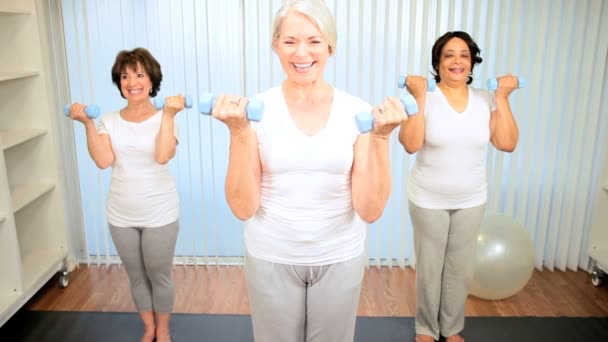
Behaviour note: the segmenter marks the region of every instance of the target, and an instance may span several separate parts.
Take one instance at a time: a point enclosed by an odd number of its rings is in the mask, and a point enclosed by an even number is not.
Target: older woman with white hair
[[[246,98],[228,95],[218,96],[212,114],[228,126],[230,133],[230,152],[226,183],[226,196],[233,213],[245,223],[245,267],[255,340],[259,342],[353,341],[356,317],[365,263],[366,222],[370,223],[378,219],[384,209],[390,190],[389,135],[407,117],[398,99],[389,98],[375,108],[358,98],[335,88],[323,79],[325,66],[336,47],[336,30],[333,16],[323,1],[298,0],[286,2],[276,13],[272,37],[272,48],[278,56],[286,76],[281,85],[264,92],[257,97],[264,102],[264,116],[262,122],[250,123],[245,116]],[[355,115],[360,112],[373,112],[375,128],[367,134],[360,134],[355,123]]]

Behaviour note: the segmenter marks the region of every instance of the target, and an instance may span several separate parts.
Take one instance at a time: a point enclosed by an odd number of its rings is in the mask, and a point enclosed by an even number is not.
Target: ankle
[[[446,342],[463,342],[465,341],[463,337],[461,335],[457,334],[456,334],[454,335],[453,335],[446,337]]]
[[[141,339],[141,342],[153,342],[155,339],[155,329],[149,330],[146,329]]]
[[[169,329],[161,329],[157,328],[156,333],[156,342],[170,342],[171,340],[170,333]]]
[[[435,341],[434,337],[429,335],[425,335],[417,334],[415,338],[415,342],[435,342]]]

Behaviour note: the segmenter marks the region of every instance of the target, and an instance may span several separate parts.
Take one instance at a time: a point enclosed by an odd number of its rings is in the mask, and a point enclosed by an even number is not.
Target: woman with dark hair
[[[174,180],[169,170],[168,161],[175,155],[178,142],[174,116],[184,108],[184,97],[180,95],[166,98],[164,108],[158,111],[149,100],[158,93],[162,79],[160,64],[146,49],[138,48],[131,51],[119,51],[111,72],[113,81],[122,97],[127,100],[127,106],[119,111],[110,112],[102,116],[98,125],[84,113],[85,105],[74,103],[70,108],[70,117],[85,125],[89,155],[100,169],[112,166],[112,173],[107,204],[107,218],[113,242],[128,274],[132,296],[145,328],[141,341],[170,341],[169,322],[175,295],[171,269],[178,231],[179,200]]]
[[[432,50],[432,63],[437,89],[427,92],[426,78],[411,76],[407,77],[407,86],[419,105],[420,112],[401,124],[399,140],[409,154],[418,152],[408,185],[409,208],[413,226],[416,261],[417,304],[415,329],[417,342],[431,342],[443,336],[450,342],[465,341],[460,334],[464,327],[465,305],[473,272],[477,237],[484,214],[487,192],[485,151],[489,141],[500,151],[511,152],[515,149],[518,139],[518,129],[507,98],[518,85],[516,76],[508,75],[498,79],[499,86],[493,94],[486,90],[471,87],[473,67],[482,62],[479,47],[466,32],[456,31],[445,34],[436,40]]]

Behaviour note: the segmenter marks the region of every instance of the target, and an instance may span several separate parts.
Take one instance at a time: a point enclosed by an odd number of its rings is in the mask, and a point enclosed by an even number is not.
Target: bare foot
[[[426,335],[416,335],[415,342],[435,342],[435,340],[432,336]]]
[[[446,337],[446,342],[463,342],[465,341],[463,337],[461,335],[457,334],[456,335],[452,335],[448,337]]]
[[[157,329],[156,334],[156,342],[171,342],[170,333],[168,330],[164,330]]]
[[[144,334],[141,339],[141,342],[153,342],[155,338],[155,331],[153,327],[151,330],[147,329],[145,330]]]

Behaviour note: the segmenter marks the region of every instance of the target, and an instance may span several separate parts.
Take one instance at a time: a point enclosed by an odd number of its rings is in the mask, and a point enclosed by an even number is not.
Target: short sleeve
[[[351,133],[357,138],[361,133],[358,128],[356,121],[356,116],[361,113],[365,113],[371,115],[372,111],[372,106],[360,98],[350,95],[349,101],[352,101],[350,106],[351,108],[352,117],[350,121],[349,127],[351,128]]]
[[[486,90],[490,108],[491,108],[491,112],[494,112],[496,109],[496,102],[495,93]]]
[[[109,134],[109,122],[111,119],[111,115],[109,114],[104,114],[100,119],[97,125],[97,133],[100,134]]]

